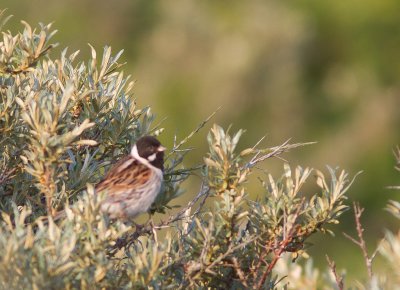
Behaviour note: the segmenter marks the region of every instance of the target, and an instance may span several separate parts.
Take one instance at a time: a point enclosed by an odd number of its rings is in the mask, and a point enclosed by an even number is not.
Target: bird
[[[103,179],[95,187],[96,193],[104,193],[104,200],[101,202],[100,209],[103,213],[108,214],[111,219],[131,219],[142,213],[146,213],[160,192],[163,179],[164,161],[164,151],[166,150],[156,138],[152,136],[145,136],[138,139],[132,148],[130,154],[122,158],[110,169]]]
[[[104,198],[101,202],[100,207],[101,212],[107,215],[112,219],[129,220],[139,215],[148,211],[161,189],[163,179],[164,163],[164,152],[166,149],[155,137],[149,136],[144,136],[139,138],[132,148],[129,155],[122,158],[112,167],[101,181],[95,185],[95,190],[96,194],[105,194]],[[51,216],[54,221],[59,220],[67,215],[64,209]],[[48,223],[48,217],[40,217],[38,220]]]

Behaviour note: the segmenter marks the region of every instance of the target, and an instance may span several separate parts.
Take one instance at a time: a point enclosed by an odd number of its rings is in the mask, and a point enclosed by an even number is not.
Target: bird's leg
[[[139,224],[133,221],[132,222],[135,227],[135,231],[138,232],[142,230],[145,226],[145,224]]]
[[[148,212],[149,216],[148,222],[146,222],[150,225],[152,233],[153,233],[153,238],[156,243],[158,243],[157,234],[154,223],[152,217],[151,213]]]
[[[124,224],[128,226],[133,227],[134,225],[135,229],[134,233],[136,234],[140,232],[145,226],[145,224],[139,224],[135,222],[133,218],[131,218],[127,217],[125,220]]]
[[[154,226],[154,224],[152,218],[152,214],[149,212],[147,212],[148,216],[148,218],[146,222],[145,223],[146,225],[150,225],[152,229]]]

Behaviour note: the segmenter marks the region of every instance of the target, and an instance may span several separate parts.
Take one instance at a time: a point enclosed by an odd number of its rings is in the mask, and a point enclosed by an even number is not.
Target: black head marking
[[[150,164],[151,164],[156,167],[163,170],[163,165],[164,151],[165,149],[157,139],[151,136],[145,136],[141,138],[136,142],[137,149],[139,156],[148,160]]]

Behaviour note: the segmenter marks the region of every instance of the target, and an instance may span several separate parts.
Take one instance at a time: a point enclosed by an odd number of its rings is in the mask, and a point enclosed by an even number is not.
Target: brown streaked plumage
[[[149,179],[151,172],[148,167],[138,162],[137,160],[130,156],[126,156],[117,162],[113,167],[106,175],[104,179],[95,186],[96,191],[102,191],[107,189],[112,188],[116,190],[122,189],[128,186],[138,187],[144,185]]]
[[[156,138],[150,136],[146,136],[139,139],[132,149],[131,154],[118,161],[106,175],[104,179],[96,185],[96,192],[105,192],[105,197],[101,206],[102,211],[109,214],[111,218],[131,218],[141,213],[146,212],[153,202],[160,190],[163,177],[162,171],[163,169],[163,158],[165,149]]]

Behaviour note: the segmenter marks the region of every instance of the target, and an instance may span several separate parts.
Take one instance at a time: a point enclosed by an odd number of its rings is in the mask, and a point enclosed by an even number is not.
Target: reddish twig
[[[360,248],[363,254],[365,263],[367,268],[369,279],[371,283],[372,281],[373,275],[372,266],[372,262],[377,252],[377,248],[374,253],[370,256],[368,254],[367,248],[365,240],[363,236],[364,228],[363,228],[360,220],[363,212],[365,208],[361,208],[359,204],[355,203],[353,203],[354,213],[355,217],[356,227],[358,238],[358,240],[345,233],[343,233],[344,236],[350,240]]]
[[[336,269],[336,265],[334,261],[331,261],[328,255],[326,255],[326,257],[329,267],[331,270],[335,278],[336,282],[337,285],[339,290],[343,290],[344,288],[344,286],[343,277],[338,275]]]
[[[255,288],[256,289],[262,289],[262,287],[266,280],[269,274],[270,274],[283,253],[286,252],[286,249],[288,245],[292,242],[295,229],[295,222],[300,214],[302,208],[305,200],[304,197],[302,201],[296,210],[294,217],[294,221],[292,225],[292,226],[288,232],[288,234],[282,242],[280,243],[279,248],[274,251],[274,256],[272,260],[263,274],[261,278],[258,282]]]

